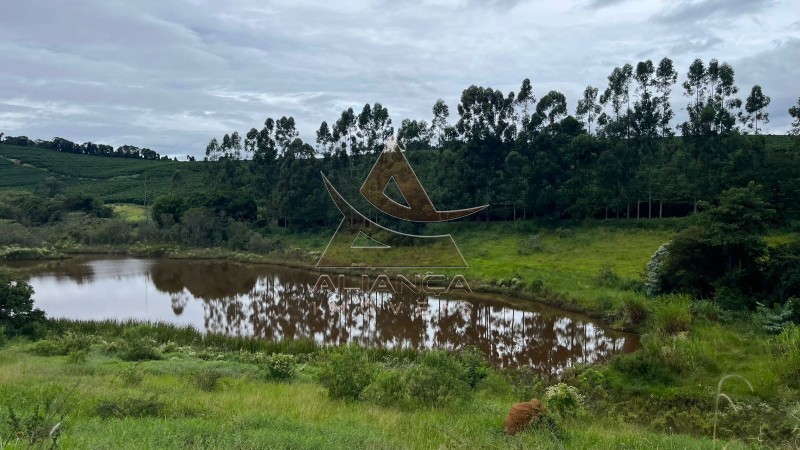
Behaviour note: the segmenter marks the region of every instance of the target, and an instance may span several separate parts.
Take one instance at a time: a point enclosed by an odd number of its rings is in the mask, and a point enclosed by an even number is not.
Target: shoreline
[[[282,267],[320,275],[321,270],[316,268],[310,263],[283,255],[279,257],[234,251],[222,248],[203,248],[193,249],[162,246],[137,247],[130,246],[125,248],[83,248],[64,250],[42,257],[7,260],[0,259],[0,267],[9,268],[8,263],[29,263],[67,260],[84,256],[112,256],[136,258],[161,258],[173,260],[210,260],[225,261],[242,264]],[[545,288],[535,292],[503,286],[494,286],[478,278],[470,280],[471,293],[463,295],[467,298],[488,299],[510,305],[532,303],[564,313],[581,315],[598,322],[614,332],[627,333],[641,337],[644,333],[639,330],[626,329],[608,321],[606,316],[584,308],[566,293],[549,291]],[[351,269],[324,269],[324,273],[337,276],[342,275],[352,280],[357,280],[363,274],[376,275],[380,274],[395,275],[398,271],[361,268]],[[295,248],[289,251],[303,251],[308,256],[314,254],[306,249]],[[24,250],[47,250],[38,248]],[[12,272],[18,271],[11,267]]]

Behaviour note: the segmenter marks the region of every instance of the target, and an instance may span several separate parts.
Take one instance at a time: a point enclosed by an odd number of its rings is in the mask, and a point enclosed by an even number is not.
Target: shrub
[[[379,370],[372,381],[362,394],[362,398],[368,401],[384,406],[392,406],[396,407],[406,405],[408,401],[406,385],[404,379],[402,370],[397,369]]]
[[[458,356],[465,369],[466,380],[470,387],[470,388],[475,389],[479,383],[489,375],[491,371],[487,360],[484,354],[476,347],[469,347]]]
[[[557,415],[562,418],[572,418],[576,417],[583,405],[583,398],[576,387],[568,385],[564,383],[561,383],[548,387],[545,392],[545,398],[548,409]]]
[[[670,381],[671,377],[665,366],[644,351],[638,351],[633,353],[625,355],[618,355],[612,358],[611,364],[614,369],[632,378],[650,382],[665,382]]]
[[[642,324],[648,317],[648,311],[646,303],[641,298],[628,298],[623,301],[621,308],[622,309],[621,314],[624,328],[631,328]]]
[[[144,375],[139,369],[139,364],[135,364],[131,366],[122,370],[120,374],[120,378],[123,384],[128,387],[136,387],[142,384],[144,379]]]
[[[88,357],[88,353],[86,350],[82,350],[71,350],[67,355],[67,363],[72,364],[83,364],[87,361]]]
[[[371,383],[374,372],[373,366],[365,350],[359,347],[349,345],[332,349],[327,356],[327,361],[320,372],[319,380],[322,385],[327,388],[330,396],[336,399],[355,400],[359,398],[366,387]]]
[[[645,291],[648,296],[653,296],[661,293],[661,285],[662,267],[669,250],[668,244],[662,244],[651,257],[646,266],[646,272]]]
[[[444,406],[466,398],[470,395],[469,373],[457,359],[445,351],[429,351],[424,354],[418,364],[411,366],[406,374],[405,381],[407,385],[409,401],[413,404],[421,406]]]
[[[690,299],[686,296],[680,295],[666,297],[664,302],[656,309],[654,320],[656,329],[664,333],[671,334],[675,334],[691,330],[692,317],[690,309]]]
[[[622,284],[622,280],[620,276],[616,273],[610,265],[604,265],[600,269],[595,277],[595,281],[599,286],[610,287],[618,287]]]
[[[794,297],[787,300],[783,305],[775,304],[773,308],[769,308],[759,303],[757,308],[756,321],[760,322],[765,331],[772,333],[780,333],[789,327],[793,324],[800,324],[800,299]]]
[[[157,360],[161,358],[157,351],[156,347],[156,342],[152,339],[142,337],[123,341],[117,352],[117,356],[124,361],[136,361]]]
[[[793,387],[800,387],[800,326],[789,326],[781,334],[774,338],[773,345],[773,352],[777,357],[779,364],[779,371],[782,377]]]
[[[92,344],[92,337],[85,335],[68,332],[60,337],[43,340],[38,342],[30,349],[30,353],[40,356],[65,356],[79,351],[88,352]]]
[[[296,356],[288,354],[279,354],[273,353],[272,355],[266,358],[264,365],[266,369],[268,376],[273,379],[280,380],[287,380],[294,377],[297,360]]]
[[[707,300],[701,300],[699,301],[694,301],[691,305],[691,311],[694,316],[700,318],[711,321],[715,321],[719,320],[721,313],[720,307],[714,302]]]

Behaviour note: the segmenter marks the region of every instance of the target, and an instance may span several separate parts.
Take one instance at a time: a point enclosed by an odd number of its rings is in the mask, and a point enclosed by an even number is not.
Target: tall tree
[[[656,73],[656,89],[660,96],[659,104],[660,108],[660,133],[662,137],[669,137],[674,134],[670,125],[671,121],[674,116],[674,113],[671,107],[669,97],[671,93],[672,86],[676,83],[678,74],[674,67],[672,60],[665,57],[659,63]]]
[[[443,146],[444,137],[445,130],[448,126],[449,109],[446,103],[442,99],[438,99],[435,103],[432,109],[433,117],[431,124],[432,136],[434,141],[434,145],[440,148]]]
[[[771,101],[770,97],[765,95],[760,85],[755,85],[751,90],[750,95],[747,97],[745,107],[746,114],[741,117],[748,129],[753,130],[757,136],[759,133],[759,121],[763,124],[769,123],[769,114],[766,110]]]
[[[800,136],[800,98],[798,98],[797,103],[788,109],[790,116],[794,119],[792,123],[792,127],[788,133],[795,136]]]
[[[602,111],[602,107],[598,101],[598,89],[591,86],[587,86],[584,91],[582,99],[578,101],[576,109],[576,116],[586,122],[589,135],[592,131],[592,125]]]

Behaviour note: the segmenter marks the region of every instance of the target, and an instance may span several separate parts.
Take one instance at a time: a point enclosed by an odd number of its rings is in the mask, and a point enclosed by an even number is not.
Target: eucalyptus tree
[[[421,121],[404,119],[401,124],[398,130],[398,140],[402,148],[407,151],[412,151],[425,149],[430,146],[430,129],[426,121],[422,120]]]
[[[598,101],[598,89],[595,87],[587,86],[583,93],[583,98],[578,101],[576,109],[576,116],[586,122],[588,134],[592,134],[592,124],[595,122],[602,111],[602,107]]]
[[[445,137],[445,131],[448,126],[449,108],[443,99],[438,99],[433,106],[432,110],[433,116],[431,124],[431,136],[435,146],[439,148],[442,148]]]
[[[789,132],[789,135],[800,136],[800,97],[799,97],[796,104],[789,108],[788,112],[793,119],[794,119],[792,123],[791,128]]]
[[[752,87],[749,97],[747,97],[745,107],[746,114],[741,116],[742,121],[744,122],[748,129],[753,130],[757,136],[759,133],[759,121],[763,124],[769,123],[769,114],[766,110],[771,101],[771,97],[764,95],[761,85],[756,85]]]
[[[324,120],[320,125],[320,126],[316,133],[317,152],[321,154],[329,154],[331,146],[333,139],[328,123]]]
[[[533,88],[530,81],[527,77],[523,81],[514,103],[521,109],[521,119],[520,128],[526,129],[530,120],[530,113],[537,101],[537,100],[533,93]]]
[[[674,111],[672,110],[669,97],[670,97],[672,87],[677,81],[677,72],[674,67],[672,60],[665,57],[659,63],[656,73],[656,90],[659,94],[660,121],[659,123],[660,133],[662,137],[670,137],[674,135],[671,126],[671,121],[674,117]]]

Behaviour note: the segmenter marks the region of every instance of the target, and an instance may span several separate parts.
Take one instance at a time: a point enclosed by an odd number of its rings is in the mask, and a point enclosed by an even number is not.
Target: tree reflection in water
[[[489,300],[425,298],[411,294],[312,292],[317,275],[305,272],[273,267],[244,265],[226,262],[157,260],[150,267],[152,281],[158,290],[170,294],[174,313],[179,316],[192,301],[202,303],[206,331],[235,335],[253,335],[268,339],[311,339],[324,344],[354,343],[391,348],[438,348],[458,350],[468,346],[478,346],[497,366],[528,366],[539,372],[552,373],[576,364],[596,362],[616,353],[633,351],[639,346],[637,336],[610,330],[585,318],[533,304],[524,310]]]

